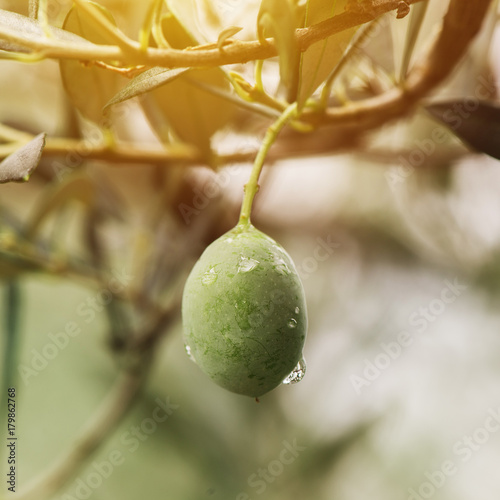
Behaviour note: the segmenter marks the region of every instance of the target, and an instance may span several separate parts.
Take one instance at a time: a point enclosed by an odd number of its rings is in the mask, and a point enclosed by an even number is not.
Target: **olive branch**
[[[306,107],[299,114],[301,122],[316,129],[327,126],[349,131],[354,141],[367,131],[408,114],[420,100],[431,92],[452,72],[463,56],[472,40],[479,30],[491,0],[479,0],[473,3],[462,0],[452,0],[443,22],[442,30],[433,45],[401,83],[377,96],[339,106],[328,107],[318,110]],[[171,69],[219,66],[265,60],[277,56],[277,48],[273,39],[246,41],[231,40],[220,46],[215,43],[198,45],[184,49],[143,47],[100,19],[104,24],[104,29],[122,42],[114,46],[61,41],[55,35],[41,37],[16,31],[0,22],[0,40],[23,52],[6,52],[10,57],[36,61],[49,58],[63,60],[71,59],[96,63],[119,62],[123,65],[159,66]],[[160,164],[166,167],[176,165],[198,165],[207,161],[206,155],[188,144],[172,146],[167,144],[157,149],[145,148],[137,144],[128,142],[91,144],[84,140],[47,137],[43,157],[52,157],[84,148],[86,158],[131,165]],[[299,51],[304,52],[312,45],[333,35],[376,19],[385,13],[398,8],[399,2],[395,0],[374,0],[359,4],[351,1],[351,9],[310,27],[296,29],[294,34]],[[0,158],[5,158],[32,139],[31,135],[0,124],[0,135],[6,142],[0,145]],[[258,151],[234,152],[227,154],[214,153],[213,164],[220,166],[231,163],[247,162],[255,157]],[[271,161],[288,155],[282,151],[268,156]],[[78,6],[84,6],[85,2],[77,1]],[[410,0],[409,5],[420,0]]]

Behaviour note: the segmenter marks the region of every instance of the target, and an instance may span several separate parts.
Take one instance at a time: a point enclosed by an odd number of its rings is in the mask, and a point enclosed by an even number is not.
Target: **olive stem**
[[[296,101],[287,107],[280,116],[267,130],[261,146],[255,159],[249,180],[244,189],[244,196],[240,213],[239,224],[249,224],[254,197],[259,189],[258,181],[266,158],[270,148],[283,128],[292,120],[297,117],[298,111]]]

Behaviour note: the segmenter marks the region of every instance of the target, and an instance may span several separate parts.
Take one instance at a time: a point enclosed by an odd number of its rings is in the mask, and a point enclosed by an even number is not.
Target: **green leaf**
[[[0,9],[0,27],[9,29],[19,35],[23,35],[26,39],[35,40],[41,40],[46,38],[44,31],[37,21],[16,13]],[[55,27],[50,27],[50,33],[57,39],[77,44],[93,45],[92,43],[77,35]],[[0,49],[8,51],[25,52],[29,52],[32,50],[26,48],[21,45],[4,40],[0,40]]]
[[[70,60],[60,60],[60,67],[63,84],[73,104],[84,117],[98,124],[103,120],[103,109],[106,104],[118,91],[122,80],[121,76],[107,69],[95,66],[86,66],[78,61]],[[115,40],[108,38],[87,13],[74,6],[67,15],[63,25],[65,29],[97,44],[115,44]],[[95,4],[112,23],[116,24],[109,12],[99,5]]]
[[[295,36],[295,30],[301,25],[301,17],[299,8],[296,0],[262,0],[257,20],[257,26],[258,36],[261,43],[265,43],[265,38],[272,37],[275,41],[279,57],[280,73],[281,81],[287,89],[288,94],[287,98],[289,102],[293,102],[297,99],[298,85],[298,79],[300,59],[300,54]]]
[[[167,69],[159,67],[154,67],[142,73],[133,79],[123,88],[105,105],[104,110],[113,105],[143,94],[172,81],[182,74],[189,70],[191,68],[181,68]]]
[[[465,99],[452,100],[426,106],[425,109],[435,118],[454,131],[457,136],[474,149],[480,152],[485,153],[497,159],[500,159],[500,104],[495,102],[487,101],[479,101],[473,98]]]
[[[315,43],[304,52],[301,57],[300,70],[300,81],[298,102],[301,107],[331,72],[339,62],[357,28],[353,27],[331,36],[325,40]],[[323,21],[343,12],[349,0],[335,0],[332,2],[326,2],[323,0],[308,0],[307,4],[306,13],[305,26],[309,26]]]
[[[28,143],[4,159],[0,164],[0,183],[15,182],[22,182],[27,181],[34,170],[39,164],[45,143],[46,134],[44,133],[38,135]]]

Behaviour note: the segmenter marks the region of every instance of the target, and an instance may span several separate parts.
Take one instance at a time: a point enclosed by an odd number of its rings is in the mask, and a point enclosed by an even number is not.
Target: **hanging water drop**
[[[293,328],[292,329],[297,327],[297,322],[294,318],[290,318],[287,324],[289,328]]]
[[[295,314],[299,314],[300,313],[300,309],[301,308],[297,307],[295,309]]]
[[[286,385],[293,384],[297,383],[301,381],[305,375],[306,369],[306,363],[303,357],[296,366],[288,376],[284,379],[282,383]]]
[[[238,272],[243,273],[249,272],[256,268],[260,262],[254,259],[241,256],[240,259],[238,267]]]
[[[205,272],[202,278],[202,283],[205,285],[210,285],[212,284],[217,280],[218,276],[214,268],[211,268],[209,271]]]

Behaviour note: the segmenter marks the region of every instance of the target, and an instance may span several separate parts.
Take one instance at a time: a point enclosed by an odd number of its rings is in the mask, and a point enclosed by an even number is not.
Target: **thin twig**
[[[179,301],[173,300],[167,309],[158,314],[152,324],[137,336],[135,341],[127,347],[140,357],[140,361],[132,368],[126,369],[118,376],[117,380],[105,399],[81,431],[79,435],[67,450],[59,456],[51,466],[36,477],[18,493],[18,500],[44,500],[49,498],[66,485],[93,454],[100,447],[109,439],[119,424],[131,409],[145,383],[149,369],[152,365],[151,358],[155,344],[177,317],[179,309]]]
[[[473,3],[466,0],[452,0],[445,18],[440,35],[432,48],[409,74],[403,86],[393,88],[381,95],[340,107],[332,107],[323,112],[307,111],[300,118],[316,126],[333,125],[351,130],[356,137],[391,120],[405,115],[426,95],[439,85],[452,71],[459,62],[470,43],[479,30],[491,0],[477,0]],[[204,163],[204,159],[195,149],[185,145],[163,150],[143,149],[131,144],[124,143],[111,148],[99,145],[92,147],[87,142],[69,139],[48,138],[43,157],[81,151],[83,158],[104,160],[116,163],[178,165],[195,165]],[[252,161],[257,151],[221,155],[218,159],[219,165]],[[0,159],[17,150],[21,145],[12,143],[0,145]],[[327,21],[332,23],[338,16]],[[306,29],[305,33],[310,37],[310,32]]]
[[[89,457],[110,437],[117,426],[131,408],[139,393],[143,383],[146,366],[141,372],[126,371],[119,376],[114,386],[102,404],[82,430],[80,434],[68,448],[49,468],[33,479],[30,483],[20,490],[17,496],[18,500],[44,500],[51,497],[54,493],[58,491],[72,479],[76,472]]]
[[[317,121],[322,124],[337,124],[343,127],[352,127],[354,133],[358,135],[368,130],[378,127],[391,120],[406,114],[425,96],[434,89],[448,77],[461,60],[472,40],[479,31],[492,0],[477,0],[473,2],[466,0],[451,0],[448,11],[444,19],[443,27],[437,40],[429,52],[420,61],[410,73],[401,87],[396,87],[381,95],[342,107],[328,108],[323,116],[311,113],[309,117],[303,116],[304,120]]]
[[[169,48],[158,48],[150,47],[144,51],[138,42],[133,42],[125,49],[111,45],[77,44],[55,38],[28,37],[4,25],[0,25],[0,38],[14,44],[40,53],[46,58],[112,62],[120,61],[126,65],[139,64],[171,68],[182,67],[199,67],[220,66],[270,58],[277,55],[277,49],[273,39],[246,41],[235,41],[221,50],[217,47],[217,43],[208,44],[181,50]],[[398,7],[398,0],[373,0],[370,4],[359,10],[349,10],[315,25],[296,30],[296,35],[298,50],[305,51],[313,44],[335,34],[370,21],[381,15]],[[408,3],[415,3],[423,0],[409,0]]]

